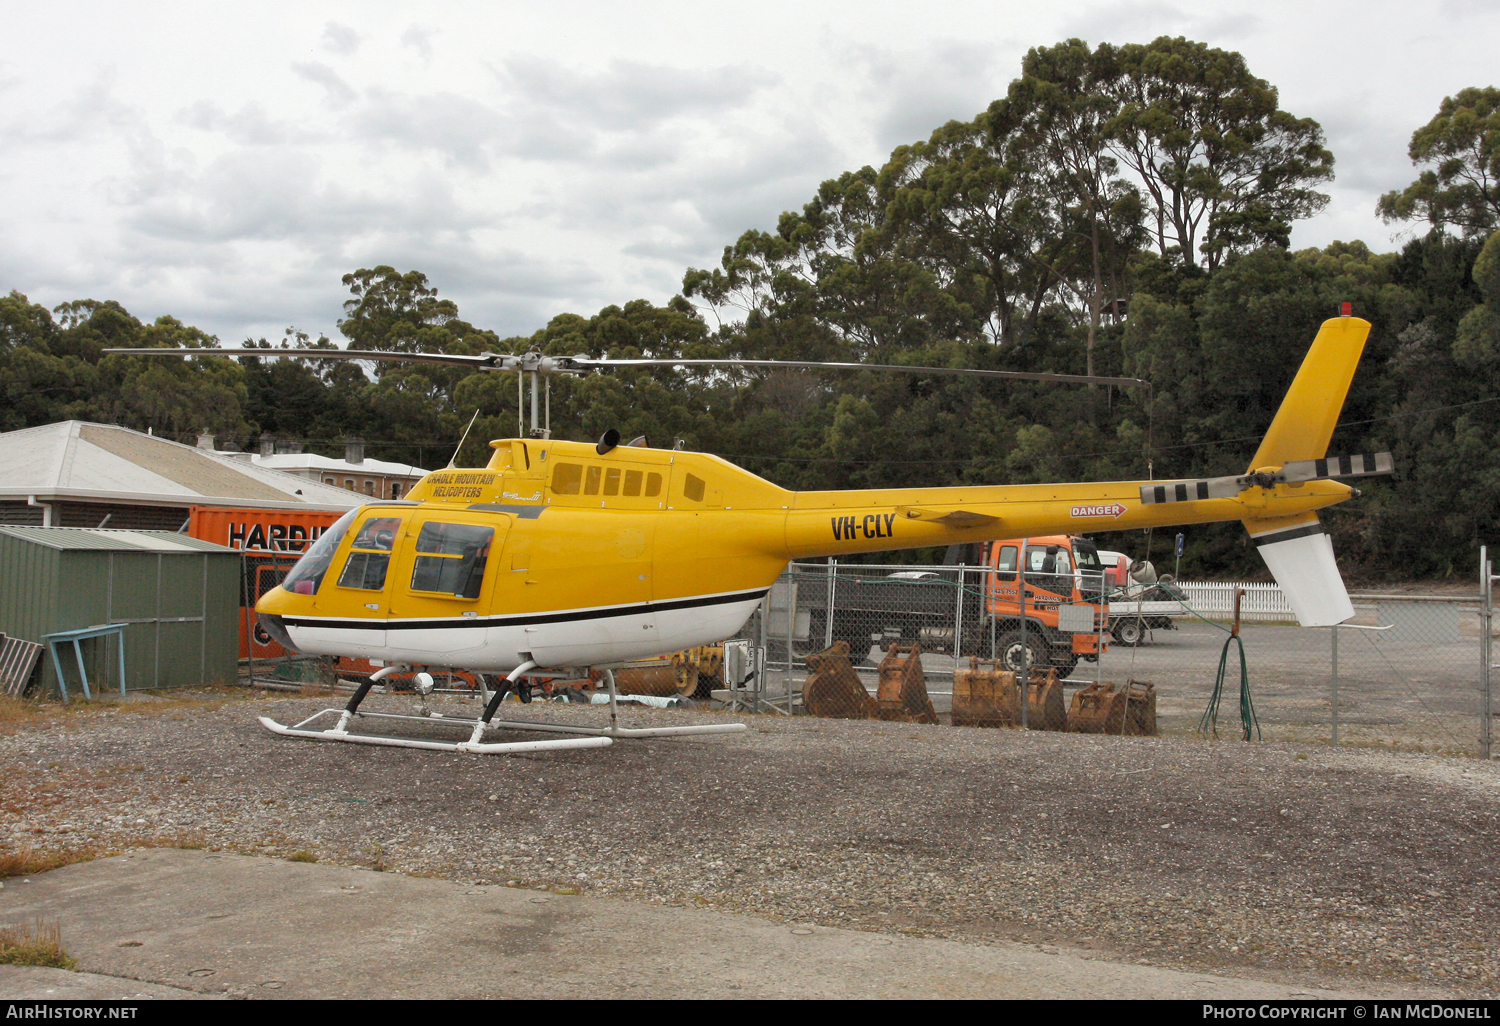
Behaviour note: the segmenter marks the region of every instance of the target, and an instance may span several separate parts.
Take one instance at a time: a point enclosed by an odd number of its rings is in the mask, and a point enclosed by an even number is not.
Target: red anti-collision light
[[[1343,302],[1341,305],[1341,316],[1346,317],[1352,316],[1352,302]]]

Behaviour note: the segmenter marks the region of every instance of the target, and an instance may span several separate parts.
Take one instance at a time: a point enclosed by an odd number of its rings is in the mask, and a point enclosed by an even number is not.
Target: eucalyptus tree
[[[1024,130],[1024,111],[1003,100],[972,122],[952,121],[935,131],[927,141],[897,148],[880,174],[881,191],[890,196],[885,223],[899,251],[931,272],[940,288],[967,310],[972,333],[1004,347],[1029,335],[1058,280],[1042,253],[1057,243],[1055,212]]]
[[[1012,82],[1006,99],[992,106],[992,113],[1006,107],[1022,112],[1022,134],[1026,138],[1029,158],[1055,211],[1052,221],[1063,244],[1037,254],[1038,262],[1053,258],[1048,267],[1061,286],[1077,298],[1087,315],[1086,373],[1094,374],[1094,350],[1107,295],[1118,312],[1124,264],[1145,239],[1141,229],[1142,209],[1138,190],[1120,177],[1118,160],[1109,152],[1108,130],[1119,112],[1119,101],[1108,89],[1097,58],[1082,40],[1072,39],[1052,47],[1031,49],[1023,60],[1021,78]]]
[[[1147,198],[1147,213],[1157,247],[1163,257],[1174,252],[1188,265],[1197,265],[1200,255],[1209,270],[1217,268],[1228,254],[1267,244],[1287,246],[1292,221],[1316,214],[1329,200],[1311,187],[1332,179],[1334,160],[1318,122],[1279,110],[1277,89],[1250,73],[1242,55],[1184,39],[1163,36],[1148,44],[1101,45],[1095,56],[1098,74],[1120,106],[1109,130],[1115,155],[1139,178]]]
[[[1387,222],[1423,219],[1435,229],[1455,228],[1464,238],[1483,237],[1500,225],[1500,88],[1467,88],[1443,100],[1436,116],[1412,134],[1408,152],[1414,165],[1430,165],[1407,187],[1384,194],[1377,203],[1377,213]]]

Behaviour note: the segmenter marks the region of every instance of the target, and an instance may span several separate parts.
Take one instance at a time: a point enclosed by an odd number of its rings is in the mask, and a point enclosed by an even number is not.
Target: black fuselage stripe
[[[761,599],[769,592],[768,588],[719,595],[646,603],[631,606],[574,610],[564,612],[528,614],[500,617],[460,617],[424,620],[387,621],[383,620],[306,618],[287,616],[281,618],[284,624],[291,627],[319,628],[349,630],[398,630],[476,628],[525,626],[629,616],[683,609],[705,607]]]
[[[1310,536],[1327,533],[1325,529],[1321,523],[1315,523],[1278,532],[1252,536],[1252,541],[1258,547]]]

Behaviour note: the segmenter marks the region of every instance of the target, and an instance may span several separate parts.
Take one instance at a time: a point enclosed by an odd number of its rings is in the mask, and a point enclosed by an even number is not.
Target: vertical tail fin
[[[1290,604],[1300,624],[1305,627],[1328,626],[1344,622],[1353,616],[1353,608],[1335,561],[1331,540],[1314,513],[1289,517],[1244,521],[1254,543]]]
[[[1249,467],[1251,471],[1297,460],[1319,459],[1325,455],[1371,327],[1370,322],[1348,315],[1324,321]]]
[[[1301,460],[1315,460],[1324,458],[1372,324],[1362,319],[1342,315],[1325,321],[1303,361],[1248,470],[1252,472]],[[1335,561],[1331,540],[1315,514],[1309,513],[1288,517],[1244,520],[1244,524],[1302,626],[1331,626],[1353,617],[1353,608]]]

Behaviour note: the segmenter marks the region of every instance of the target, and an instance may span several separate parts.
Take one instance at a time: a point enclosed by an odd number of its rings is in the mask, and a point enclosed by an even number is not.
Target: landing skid
[[[602,670],[610,698],[608,726],[598,727],[525,720],[497,720],[493,719],[508,686],[538,667],[534,662],[527,662],[506,677],[507,686],[487,697],[485,710],[480,718],[446,716],[439,713],[425,713],[421,715],[358,711],[374,683],[400,669],[392,665],[378,671],[358,688],[345,709],[324,709],[289,727],[267,717],[259,717],[260,723],[275,734],[306,739],[472,754],[495,755],[609,747],[616,738],[627,739],[737,733],[746,730],[744,723],[642,728],[626,728],[618,725],[616,684],[612,670]],[[460,742],[431,741],[374,734],[351,733],[348,729],[354,718],[387,720],[463,726],[472,730],[468,740]],[[508,729],[532,732],[582,735],[554,740],[486,743],[483,739],[489,729]],[[308,729],[315,721],[334,714],[340,715],[336,725],[326,729]]]

